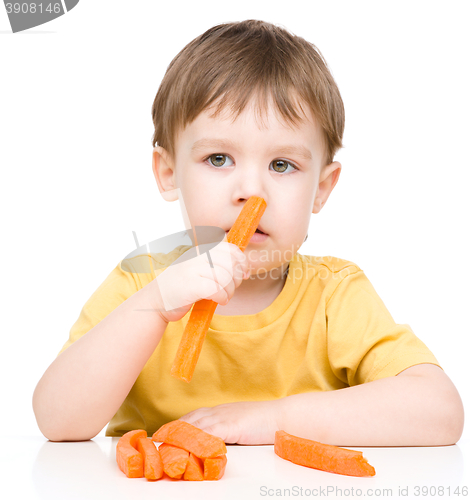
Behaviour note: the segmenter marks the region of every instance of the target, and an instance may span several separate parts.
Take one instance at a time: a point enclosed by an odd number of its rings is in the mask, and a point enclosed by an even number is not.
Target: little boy
[[[268,203],[258,229],[245,252],[224,241],[210,251],[210,267],[207,253],[171,266],[188,248],[180,245],[171,252],[150,255],[157,273],[132,272],[120,263],[86,303],[64,347],[38,383],[32,401],[39,428],[52,441],[92,439],[109,421],[106,436],[120,436],[131,429],[146,429],[149,435],[168,421],[180,418],[233,444],[272,444],[277,429],[302,437],[341,446],[453,445],[460,437],[463,429],[463,405],[456,389],[431,352],[406,324],[396,324],[361,268],[340,258],[304,256],[297,252],[306,237],[311,214],[319,213],[337,182],[342,167],[333,157],[342,146],[344,105],[335,82],[318,50],[310,43],[268,23],[253,20],[216,26],[191,42],[172,60],[156,96],[152,111],[155,128],[153,170],[161,195],[171,202],[179,192],[192,226],[216,226],[228,232],[249,197],[260,196]],[[193,303],[206,297],[219,303],[190,384],[170,376],[171,366]],[[167,303],[179,304],[170,310]]]

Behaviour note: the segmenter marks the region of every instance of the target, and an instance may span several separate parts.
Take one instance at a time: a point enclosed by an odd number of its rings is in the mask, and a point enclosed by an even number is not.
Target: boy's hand
[[[206,408],[200,408],[185,415],[179,419],[189,423],[203,430],[208,433],[219,437],[227,443],[235,443],[249,445],[274,444],[275,431],[279,430],[278,419],[280,412],[280,399],[271,401],[251,402],[240,402],[224,404]]]
[[[234,294],[235,290],[248,276],[248,262],[246,256],[236,245],[229,243],[224,240],[209,251],[210,256],[205,252],[198,256],[170,266],[155,278],[149,285],[153,290],[153,294],[155,298],[155,308],[165,321],[178,321],[191,309],[192,304],[202,299],[208,299],[223,305],[227,304]]]

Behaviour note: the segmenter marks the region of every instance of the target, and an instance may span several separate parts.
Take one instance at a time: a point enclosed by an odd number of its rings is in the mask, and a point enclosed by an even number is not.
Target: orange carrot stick
[[[184,480],[196,481],[200,481],[204,480],[204,465],[203,460],[197,457],[192,453],[190,453],[188,462],[186,470],[183,477]]]
[[[218,303],[211,300],[203,299],[194,304],[187,324],[182,336],[171,370],[171,375],[182,380],[189,383],[191,381],[205,338],[207,332],[218,304]]]
[[[207,332],[216,308],[218,304],[211,300],[204,299],[195,303],[192,309],[191,314],[181,339],[171,370],[171,375],[189,383],[193,375],[202,347]],[[248,200],[243,207],[237,219],[227,235],[227,241],[238,246],[243,252],[255,232],[267,205],[263,198],[252,196]]]
[[[227,236],[227,241],[238,246],[243,251],[245,250],[251,238],[255,233],[267,205],[264,199],[260,197],[253,196],[248,199]]]
[[[165,424],[153,434],[152,439],[154,441],[167,443],[178,447],[188,451],[200,458],[212,458],[226,453],[227,451],[224,441],[220,438],[212,435],[182,420],[175,420]]]
[[[180,479],[184,473],[186,469],[189,458],[189,452],[185,450],[163,442],[158,449],[161,455],[164,472],[170,477],[176,479]]]
[[[291,435],[282,430],[275,433],[274,451],[280,457],[296,464],[321,470],[345,475],[362,477],[375,475],[375,469],[367,461],[363,456],[362,452],[351,450],[317,442],[312,440],[302,438]]]
[[[163,475],[163,464],[161,456],[154,443],[150,438],[145,437],[137,439],[137,450],[142,454],[144,467],[144,477],[148,480],[155,480],[160,479]]]
[[[223,476],[227,462],[227,458],[225,454],[220,456],[212,458],[208,458],[204,460],[204,480],[219,480]]]
[[[145,430],[134,430],[128,432],[121,437],[118,442],[116,448],[116,460],[119,467],[126,476],[130,478],[138,478],[143,477],[144,473],[142,454],[137,449],[137,440],[140,438],[146,438],[147,434]]]

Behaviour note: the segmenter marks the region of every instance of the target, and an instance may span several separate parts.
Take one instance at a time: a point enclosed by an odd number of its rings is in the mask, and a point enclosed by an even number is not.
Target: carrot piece
[[[163,425],[153,434],[152,439],[154,441],[167,443],[178,447],[188,451],[200,458],[212,458],[226,453],[227,451],[224,441],[220,438],[212,435],[182,420],[175,420]]]
[[[161,478],[163,474],[163,464],[161,456],[154,443],[150,438],[145,437],[137,439],[137,450],[142,454],[144,467],[144,477],[148,480],[156,480]]]
[[[171,370],[171,375],[189,383],[192,378],[202,347],[207,332],[216,308],[218,304],[211,300],[204,299],[195,303],[192,309],[191,314],[182,336]],[[244,252],[251,238],[256,231],[258,225],[267,205],[263,198],[252,196],[248,200],[243,207],[239,215],[227,236],[227,241],[238,246]]]
[[[189,319],[182,336],[171,370],[171,375],[182,380],[189,383],[191,381],[205,338],[207,332],[218,304],[218,303],[211,300],[203,299],[194,304]]]
[[[180,479],[184,473],[186,469],[189,458],[189,452],[185,450],[163,442],[158,449],[161,455],[164,472],[170,477],[176,479]]]
[[[129,478],[138,478],[143,477],[144,473],[142,454],[137,449],[137,440],[140,438],[146,438],[148,433],[144,430],[135,430],[125,433],[119,440],[116,447],[116,461],[121,471]]]
[[[253,196],[248,199],[227,236],[227,241],[238,246],[244,252],[251,238],[255,233],[261,218],[267,206],[266,201],[260,197]]]
[[[200,481],[204,480],[204,465],[203,460],[197,457],[192,453],[190,453],[188,462],[186,470],[183,477],[184,480],[196,481]]]
[[[212,458],[208,458],[204,460],[204,480],[219,480],[223,476],[227,462],[227,458],[225,454],[220,456]]]
[[[274,451],[280,457],[296,464],[321,470],[345,475],[362,477],[375,475],[375,471],[374,467],[370,465],[364,457],[362,452],[338,447],[291,435],[282,430],[275,433]]]

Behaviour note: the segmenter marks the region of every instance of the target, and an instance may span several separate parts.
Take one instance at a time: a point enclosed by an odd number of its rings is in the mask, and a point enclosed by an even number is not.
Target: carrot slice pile
[[[137,450],[142,454],[144,467],[144,477],[148,480],[155,480],[160,479],[163,475],[163,464],[161,456],[152,440],[146,437],[137,439]]]
[[[191,314],[183,334],[171,369],[171,375],[189,383],[192,378],[202,347],[207,332],[216,308],[218,304],[214,301],[203,299],[194,304]],[[227,241],[238,246],[244,252],[251,238],[256,231],[258,225],[267,205],[263,198],[252,196],[247,200],[234,224],[227,235]]]
[[[163,463],[163,470],[170,478],[179,479],[183,476],[187,466],[189,458],[189,453],[188,451],[166,443],[162,443],[157,450],[160,452]]]
[[[291,435],[282,430],[275,433],[274,451],[280,457],[296,464],[321,470],[345,475],[362,477],[375,475],[375,470],[363,456],[362,452],[338,447]]]
[[[184,449],[202,459],[216,457],[220,455],[224,455],[227,451],[224,441],[220,438],[212,435],[182,420],[175,420],[165,424],[153,434],[152,439],[154,441],[167,443]]]
[[[227,461],[226,454],[227,450],[224,442],[221,438],[212,435],[182,420],[175,420],[164,425],[153,434],[152,438],[147,438],[146,430],[136,430],[126,433],[119,439],[116,449],[116,459],[121,470],[129,477],[144,477],[148,480],[156,480],[166,476],[175,479],[182,479],[190,481],[219,480],[224,474]],[[154,444],[153,440],[161,443],[157,450]]]
[[[147,438],[147,432],[144,430],[134,430],[128,432],[121,437],[118,442],[116,448],[116,458],[118,466],[125,475],[130,478],[136,478],[143,477],[144,473],[143,458],[141,453],[137,449],[137,442],[139,438]]]

